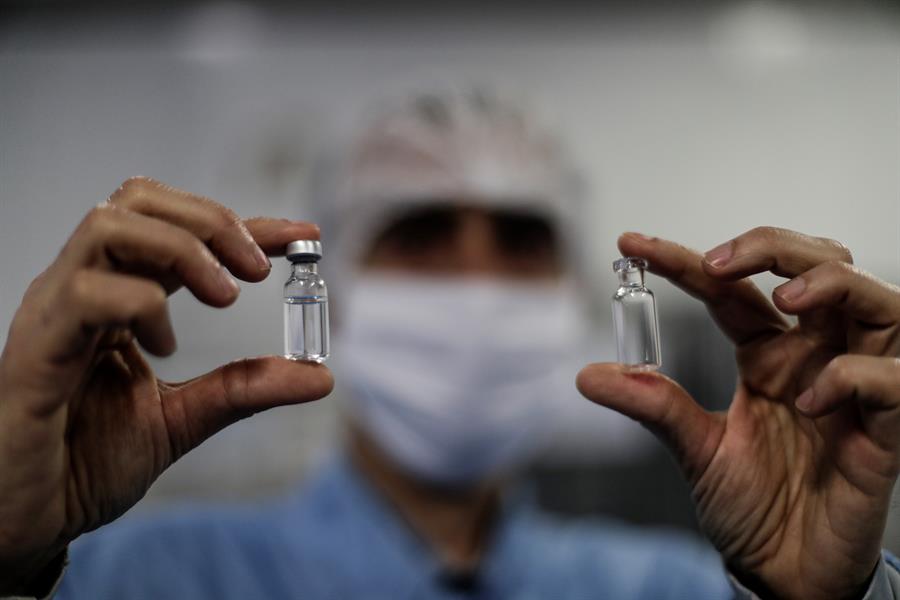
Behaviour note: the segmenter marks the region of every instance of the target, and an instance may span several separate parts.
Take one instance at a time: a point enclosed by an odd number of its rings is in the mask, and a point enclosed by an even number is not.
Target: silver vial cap
[[[316,262],[322,258],[322,246],[320,241],[316,240],[297,240],[287,244],[286,257],[290,262]]]
[[[613,268],[615,272],[642,270],[646,270],[648,267],[648,261],[642,258],[636,257],[625,257],[617,259],[613,263]]]

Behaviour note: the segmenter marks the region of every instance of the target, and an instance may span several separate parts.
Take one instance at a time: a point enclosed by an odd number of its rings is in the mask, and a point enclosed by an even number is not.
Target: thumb
[[[173,446],[173,460],[181,456],[221,429],[254,413],[277,406],[302,403],[324,397],[333,389],[333,378],[328,368],[321,364],[294,361],[281,357],[267,356],[238,360],[220,367],[202,376],[180,384],[168,385],[162,390],[169,436]]]
[[[643,371],[631,371],[621,364],[613,363],[593,363],[584,368],[577,374],[576,385],[581,394],[593,402],[607,407],[638,421],[654,433],[672,452],[692,483],[701,474],[711,459],[724,431],[724,425],[721,419],[700,407],[680,385],[660,373]]]

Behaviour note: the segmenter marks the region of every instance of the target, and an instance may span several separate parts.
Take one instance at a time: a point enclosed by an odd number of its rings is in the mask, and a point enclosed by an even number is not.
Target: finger
[[[861,322],[877,327],[891,326],[900,322],[900,287],[884,282],[856,267],[844,262],[826,262],[815,267],[776,288],[773,293],[773,298],[779,309],[787,313],[796,314],[822,308],[837,308]]]
[[[164,408],[176,457],[180,456],[226,426],[260,411],[277,406],[301,403],[325,397],[334,386],[331,373],[324,365],[307,362],[298,362],[279,357],[270,356],[236,361],[223,366],[203,376],[171,388],[164,398]]]
[[[213,306],[226,306],[235,300],[239,292],[238,285],[208,248],[196,237],[186,230],[164,221],[105,204],[91,211],[67,243],[61,254],[54,275],[65,274],[84,266],[113,269],[139,273],[151,273],[161,282],[169,283],[172,278],[186,285],[198,299]]]
[[[689,294],[705,303],[710,313],[722,329],[739,346],[763,335],[776,334],[786,330],[789,325],[757,287],[749,280],[730,282],[716,280],[705,273],[701,265],[701,254],[673,242],[632,233],[625,233],[619,239],[618,244],[623,256],[635,256],[646,258],[651,272],[664,277]]]
[[[44,327],[35,329],[34,343],[49,350],[51,355],[59,351],[70,352],[83,346],[86,336],[102,327],[121,327],[130,329],[141,344],[148,351],[159,356],[169,355],[175,351],[176,343],[167,309],[166,292],[159,284],[144,278],[94,269],[82,269],[72,274],[64,292],[65,310],[53,310],[45,312]]]
[[[883,448],[894,450],[900,445],[900,359],[892,357],[878,357],[858,355],[840,355],[830,361],[819,374],[812,386],[796,398],[795,406],[803,414],[812,418],[824,416],[850,404],[858,406],[863,426],[870,438]]]
[[[247,281],[259,281],[265,278],[271,268],[271,264],[263,251],[252,237],[245,224],[233,211],[210,199],[185,192],[149,178],[136,177],[128,180],[110,196],[109,203],[117,206],[171,223],[187,230],[207,245],[226,267],[238,277]]]
[[[656,434],[673,452],[691,481],[699,477],[711,459],[723,431],[721,421],[703,409],[676,383],[660,373],[642,372],[629,372],[623,365],[596,363],[587,366],[577,375],[576,386],[586,398],[638,421]]]
[[[810,236],[790,230],[772,227],[758,227],[716,247],[705,254],[702,263],[704,271],[712,277],[730,280],[735,280],[757,273],[768,271],[780,276],[794,277],[824,262],[837,261],[852,263],[852,255],[846,247],[838,242],[830,239]]]
[[[252,236],[263,250],[270,256],[284,256],[288,243],[298,240],[316,240],[320,239],[319,227],[312,223],[260,217],[245,220],[247,228]]]

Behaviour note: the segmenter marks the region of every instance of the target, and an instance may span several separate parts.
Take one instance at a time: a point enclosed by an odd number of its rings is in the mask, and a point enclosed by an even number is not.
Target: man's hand
[[[756,228],[711,251],[705,257],[671,242],[628,233],[618,240],[623,255],[648,258],[651,270],[703,301],[721,328],[735,342],[740,378],[728,413],[712,415],[697,405],[682,388],[661,374],[633,373],[616,364],[591,364],[578,375],[578,387],[587,398],[641,421],[668,443],[690,482],[702,528],[737,574],[779,598],[805,600],[859,598],[877,564],[892,490],[900,465],[900,290],[852,266],[851,254],[838,242],[772,228]],[[772,305],[747,277],[766,270],[791,280],[775,289]],[[798,315],[798,323],[791,327],[782,314]]]
[[[175,339],[167,312],[167,296],[183,285],[203,303],[222,308],[235,301],[240,289],[230,273],[252,283],[266,278],[271,267],[266,255],[282,254],[288,241],[318,237],[318,229],[310,224],[260,218],[245,221],[213,201],[182,192],[143,177],[127,180],[108,200],[91,211],[65,245],[55,262],[30,286],[14,318],[0,361],[0,595],[21,589],[73,539],[116,518],[138,501],[164,469],[218,430],[242,418],[273,406],[311,401],[330,393],[333,378],[324,366],[294,362],[275,356],[236,361],[188,382],[174,384],[158,381],[136,345],[160,357],[175,352]]]

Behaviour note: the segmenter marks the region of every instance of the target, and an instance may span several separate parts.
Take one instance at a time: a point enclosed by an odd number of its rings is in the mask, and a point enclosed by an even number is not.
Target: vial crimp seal
[[[323,279],[318,273],[317,264],[322,257],[321,243],[317,240],[297,240],[287,245],[286,257],[292,264],[291,274],[284,287],[284,345],[286,358],[300,361],[323,362],[328,358],[330,342],[327,288]]]
[[[644,273],[649,264],[644,258],[626,257],[614,261],[613,268],[618,277],[619,285],[612,299],[612,306],[619,362],[634,370],[657,370],[661,364],[661,359],[657,310],[654,294],[644,285]]]

